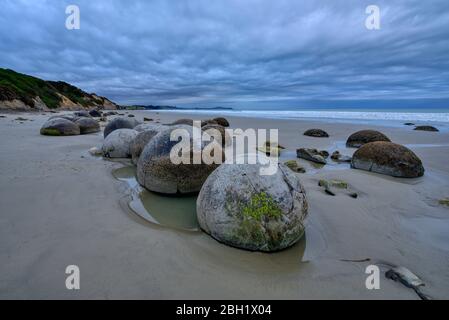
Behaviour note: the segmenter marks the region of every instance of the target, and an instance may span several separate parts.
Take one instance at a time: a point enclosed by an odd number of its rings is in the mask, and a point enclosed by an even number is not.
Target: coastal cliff
[[[0,109],[23,110],[27,111],[34,110],[47,110],[54,109],[69,110],[92,109],[117,109],[118,107],[115,103],[104,97],[99,96],[93,93],[89,94],[78,88],[65,82],[59,81],[47,81],[34,77],[16,72],[12,70],[0,68]]]

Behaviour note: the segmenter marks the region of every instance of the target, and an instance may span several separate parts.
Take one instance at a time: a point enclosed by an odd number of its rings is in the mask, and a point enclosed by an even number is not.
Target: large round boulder
[[[57,136],[61,136],[80,135],[80,128],[77,124],[72,121],[62,118],[56,118],[46,121],[40,130],[41,135]]]
[[[424,169],[422,162],[414,152],[404,146],[390,142],[373,142],[364,145],[354,153],[351,165],[354,168],[378,173],[388,175],[395,177],[412,178],[423,176],[425,170]]]
[[[197,216],[200,227],[207,233],[219,241],[232,246],[253,251],[271,252],[281,250],[293,245],[303,236],[308,208],[305,192],[297,176],[283,164],[278,164],[277,172],[273,175],[260,175],[261,164],[223,164],[209,176],[202,188],[197,201]]]
[[[94,109],[89,111],[89,115],[92,117],[100,117],[102,116],[102,112],[100,110]]]
[[[82,117],[81,117],[74,122],[79,125],[80,129],[80,133],[83,134],[95,133],[100,131],[100,126],[98,122],[92,118]]]
[[[387,136],[380,132],[375,130],[362,130],[352,134],[347,140],[346,145],[348,147],[354,148],[358,148],[365,144],[372,142],[381,141],[391,142],[390,141],[390,140]]]
[[[144,125],[138,125],[135,129],[138,133],[131,143],[130,148],[131,155],[133,163],[137,165],[140,156],[143,150],[150,140],[160,132],[167,128],[166,126],[162,125],[149,125],[143,130],[139,131],[137,128]]]
[[[109,158],[127,158],[131,157],[130,147],[131,143],[138,133],[134,130],[130,129],[119,129],[115,130],[105,138],[102,148],[103,156]]]
[[[120,129],[132,129],[138,125],[139,125],[139,122],[134,119],[126,118],[116,118],[114,119],[108,123],[104,130],[104,138],[105,138],[111,133],[115,130]]]
[[[219,165],[215,164],[206,164],[203,162],[196,164],[192,161],[197,157],[199,151],[204,149],[207,143],[193,142],[193,130],[191,126],[185,125],[178,125],[167,128],[152,138],[143,150],[137,164],[137,179],[140,184],[150,191],[167,194],[173,194],[180,193],[185,194],[198,192],[209,174]],[[187,134],[185,141],[190,141],[190,147],[185,150],[181,150],[188,160],[189,158],[189,163],[181,163],[177,164],[173,162],[170,156],[173,147],[179,143],[181,138],[171,142],[171,136],[172,130],[180,129]],[[196,147],[193,149],[194,143]]]
[[[305,137],[306,136],[315,137],[329,137],[329,134],[325,131],[321,129],[310,129],[304,132]]]
[[[179,119],[171,123],[170,125],[184,125],[193,126],[193,124],[194,120],[190,119],[186,119],[182,118],[184,119]]]

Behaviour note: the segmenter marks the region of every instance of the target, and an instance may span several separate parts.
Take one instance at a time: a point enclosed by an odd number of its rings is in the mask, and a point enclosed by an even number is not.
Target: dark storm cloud
[[[260,104],[295,105],[309,104],[315,101],[380,101],[430,99],[448,100],[449,94],[449,6],[448,0],[420,1],[364,1],[356,0],[310,1],[233,0],[219,1],[124,1],[98,0],[94,1],[16,0],[1,0],[0,29],[0,66],[48,79],[65,80],[86,90],[107,96],[121,103],[151,103],[185,105],[230,105],[251,106]],[[370,4],[377,4],[381,10],[381,30],[371,31],[365,28],[365,7]],[[65,7],[70,4],[77,4],[81,11],[81,29],[70,31],[65,28]]]

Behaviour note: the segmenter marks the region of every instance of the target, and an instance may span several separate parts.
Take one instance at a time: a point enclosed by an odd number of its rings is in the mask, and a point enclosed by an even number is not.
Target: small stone
[[[129,118],[133,118],[136,117],[132,114],[129,114],[128,116]]]
[[[293,171],[299,173],[305,173],[306,171],[303,167],[299,166],[296,160],[290,160],[285,162],[284,163],[285,167],[286,166]]]
[[[440,200],[439,199],[439,204],[441,205],[448,206],[449,208],[449,198],[445,198]]]
[[[410,122],[406,122],[405,124],[404,122],[404,125],[409,126],[414,126],[415,124]]]
[[[329,155],[327,151],[318,151],[317,149],[299,148],[301,149],[297,149],[297,157],[300,158],[314,162],[322,164],[326,164],[327,163],[325,159],[326,155],[328,156]]]
[[[89,149],[89,153],[93,156],[101,156],[102,154],[102,150],[100,148],[96,147],[93,147]]]
[[[153,119],[145,117],[142,119],[146,122],[154,121],[153,120]]]
[[[358,198],[358,194],[354,192],[355,193],[349,193],[348,195],[353,198],[356,199]]]

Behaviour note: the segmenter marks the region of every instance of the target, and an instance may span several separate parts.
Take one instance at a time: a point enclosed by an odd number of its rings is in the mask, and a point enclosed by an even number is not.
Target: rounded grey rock
[[[109,158],[127,158],[131,157],[130,147],[131,143],[138,133],[134,130],[130,129],[117,129],[107,136],[104,141],[102,148],[103,156]]]

